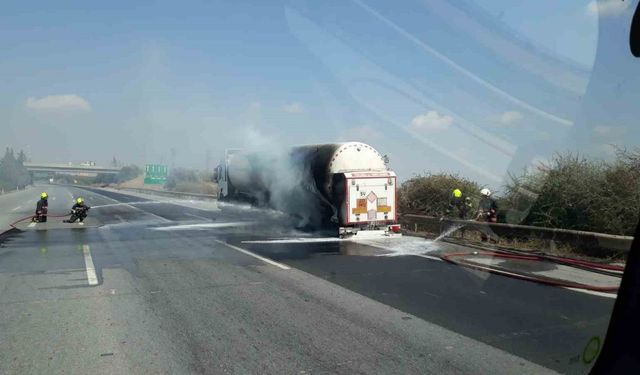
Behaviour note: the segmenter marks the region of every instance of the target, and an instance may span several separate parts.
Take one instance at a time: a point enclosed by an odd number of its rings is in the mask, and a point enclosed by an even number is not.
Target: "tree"
[[[168,176],[165,184],[165,188],[172,190],[176,188],[179,183],[184,182],[199,182],[201,179],[197,172],[193,170],[182,168],[172,168]]]
[[[5,190],[15,189],[17,187],[22,188],[31,183],[31,177],[29,173],[26,169],[23,164],[26,159],[26,154],[22,151],[20,151],[16,159],[13,149],[7,148],[3,157],[0,161],[0,187]]]
[[[117,181],[119,182],[123,182],[131,180],[141,175],[143,173],[142,172],[141,168],[136,165],[129,165],[121,168],[121,169],[117,176]]]

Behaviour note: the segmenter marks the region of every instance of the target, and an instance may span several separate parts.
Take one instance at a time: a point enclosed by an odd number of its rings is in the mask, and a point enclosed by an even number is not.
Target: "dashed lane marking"
[[[92,258],[89,245],[84,244],[82,247],[84,258],[85,264],[88,283],[91,287],[92,286],[98,285],[98,281],[96,273],[94,264]]]
[[[104,195],[98,193],[92,192],[90,192],[97,196],[104,198],[111,201],[133,209],[149,215],[154,217],[161,221],[168,223],[172,222],[172,221],[161,216],[152,213],[141,209],[130,204],[131,203],[120,202],[114,199]],[[105,207],[109,205],[100,205],[93,208],[101,207]]]
[[[235,246],[223,241],[219,240],[213,240],[216,242],[230,248],[260,260],[264,262],[275,266],[280,268],[284,270],[290,270],[290,267],[286,265],[261,256],[245,249]]]

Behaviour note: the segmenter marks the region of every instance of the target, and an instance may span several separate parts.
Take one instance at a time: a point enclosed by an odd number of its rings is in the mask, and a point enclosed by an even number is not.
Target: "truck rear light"
[[[394,233],[400,233],[401,231],[401,226],[399,225],[391,225],[390,227],[389,225],[389,230]]]

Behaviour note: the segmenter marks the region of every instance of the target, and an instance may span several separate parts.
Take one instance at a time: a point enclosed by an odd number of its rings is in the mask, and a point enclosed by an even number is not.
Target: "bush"
[[[175,191],[192,193],[207,194],[216,194],[217,192],[216,186],[210,183],[200,182],[178,182],[176,185]]]
[[[215,194],[217,190],[214,185],[210,182],[211,179],[208,173],[190,169],[180,168],[175,168],[170,171],[165,184],[165,189],[169,190],[194,193],[209,194]]]
[[[117,175],[116,179],[118,183],[129,181],[134,179],[142,174],[142,169],[136,165],[127,165],[129,166],[124,166]]]
[[[548,227],[582,230],[624,235],[633,235],[640,210],[640,169],[638,169],[638,154],[620,151],[616,160],[612,162],[596,161],[570,154],[555,156],[550,163],[537,171],[512,178],[505,188],[506,194],[501,200],[511,211],[521,214],[523,224]]]
[[[182,168],[172,168],[169,173],[165,184],[165,188],[169,190],[176,190],[179,183],[187,183],[185,182],[195,183],[201,181],[199,174],[194,170]]]
[[[460,189],[474,201],[474,207],[477,207],[477,203],[480,186],[478,183],[456,175],[440,173],[441,174],[428,174],[424,176],[418,175],[402,183],[398,190],[398,207],[400,212],[404,213],[419,214],[439,217],[445,214],[451,197],[452,191],[456,188]]]

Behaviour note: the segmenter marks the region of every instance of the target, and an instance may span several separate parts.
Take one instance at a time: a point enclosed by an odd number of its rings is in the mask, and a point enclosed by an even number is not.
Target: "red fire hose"
[[[10,224],[8,225],[13,229],[17,229],[15,225],[23,221],[27,220],[31,220],[37,215],[31,215],[17,220]],[[48,214],[40,215],[41,216],[45,216],[53,218],[57,218],[70,216],[70,214],[60,214],[54,215]]]
[[[530,261],[551,261],[544,257],[533,255],[511,254],[506,252],[496,251],[481,251],[470,253],[466,252],[452,253],[441,255],[442,259],[453,264],[511,277],[524,280],[555,286],[584,289],[594,291],[614,293],[618,290],[618,286],[597,286],[560,280],[537,276],[533,276],[520,272],[508,270],[493,266],[486,266],[459,258],[471,256],[485,256],[504,259],[512,259]],[[559,263],[575,264],[585,267],[623,271],[624,267],[595,263],[560,257],[554,257],[559,259]]]

